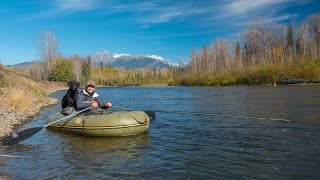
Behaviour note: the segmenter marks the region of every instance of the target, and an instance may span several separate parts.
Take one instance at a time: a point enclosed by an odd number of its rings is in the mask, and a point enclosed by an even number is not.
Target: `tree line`
[[[187,73],[179,73],[176,77],[176,84],[193,85],[219,85],[267,83],[277,82],[283,76],[288,76],[292,78],[306,78],[311,79],[320,78],[319,60],[320,58],[320,14],[313,14],[298,26],[279,24],[267,19],[259,18],[254,19],[248,26],[243,33],[239,34],[236,41],[229,41],[225,39],[217,39],[214,43],[205,46],[201,49],[196,49],[192,50],[191,61],[189,65]],[[295,73],[300,68],[306,68],[303,72]],[[199,73],[202,81],[198,81],[194,76],[198,76]],[[259,76],[269,76],[267,77],[257,77]]]
[[[227,69],[242,68],[256,65],[284,63],[287,61],[293,61],[311,59],[320,59],[320,14],[315,14],[308,17],[306,21],[302,23],[299,27],[295,27],[292,25],[277,24],[267,19],[259,18],[254,19],[249,25],[239,39],[243,41],[238,40],[234,43],[224,39],[220,39],[210,45],[206,46],[200,50],[192,50],[190,69],[195,72],[212,70],[217,71]]]
[[[79,82],[83,85],[90,79],[94,81],[99,85],[112,86],[130,86],[153,85],[166,85],[173,77],[173,75],[176,71],[176,69],[143,69],[127,70],[119,68],[113,68],[109,66],[104,66],[100,62],[100,66],[96,66],[92,65],[91,61],[90,56],[86,57],[82,57],[78,55],[76,55],[67,58],[58,56],[49,60],[20,67],[15,67],[14,69],[24,74],[40,80],[45,80],[57,82],[66,82],[71,80],[75,80]]]

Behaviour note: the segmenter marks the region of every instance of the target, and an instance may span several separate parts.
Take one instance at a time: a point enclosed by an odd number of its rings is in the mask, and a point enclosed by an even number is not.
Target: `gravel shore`
[[[26,123],[32,120],[32,117],[38,114],[42,108],[48,106],[56,104],[59,101],[50,97],[50,102],[49,102],[45,104],[40,103],[33,106],[27,114],[19,112],[10,107],[6,107],[3,105],[0,106],[0,123],[1,121],[0,130],[0,138],[11,133],[13,131],[20,127]]]
[[[63,83],[56,83],[45,81],[37,80],[5,67],[0,64],[0,97],[1,101],[0,106],[0,139],[4,136],[9,135],[13,131],[25,124],[31,121],[35,115],[39,114],[42,108],[48,106],[56,104],[58,100],[49,97],[49,94],[53,92],[58,90],[65,89],[66,85]]]

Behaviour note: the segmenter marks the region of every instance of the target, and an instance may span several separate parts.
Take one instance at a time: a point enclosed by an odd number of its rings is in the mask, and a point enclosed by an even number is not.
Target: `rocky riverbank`
[[[0,104],[0,138],[11,133],[12,131],[28,122],[32,120],[32,117],[38,114],[42,108],[48,106],[56,104],[58,100],[49,97],[49,94],[55,91],[66,88],[64,84],[51,83],[44,81],[35,80],[27,76],[25,76],[2,66],[0,68],[0,98],[2,102]]]
[[[10,133],[17,128],[32,120],[32,117],[38,114],[42,108],[48,106],[56,104],[59,101],[50,97],[50,101],[46,103],[42,104],[43,103],[37,104],[36,104],[32,107],[30,107],[30,111],[26,114],[18,111],[11,107],[9,107],[5,105],[1,105],[0,108],[0,120],[1,124],[0,129],[0,138]]]

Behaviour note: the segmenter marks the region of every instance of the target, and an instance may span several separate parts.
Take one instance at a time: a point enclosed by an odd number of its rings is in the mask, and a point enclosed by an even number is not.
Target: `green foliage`
[[[56,61],[55,59],[53,66],[52,64],[51,70],[49,74],[49,81],[53,81],[66,82],[71,80],[74,78],[73,75],[73,68],[72,64],[69,60],[63,59],[57,59]]]
[[[89,56],[86,62],[85,60],[82,64],[82,76],[80,82],[81,80],[81,84],[86,84],[86,82],[90,79],[91,75],[91,61]]]

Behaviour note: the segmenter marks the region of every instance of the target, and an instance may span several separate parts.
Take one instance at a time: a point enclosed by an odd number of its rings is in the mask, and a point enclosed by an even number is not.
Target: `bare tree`
[[[235,62],[234,62],[236,67],[243,67],[242,63],[242,59],[241,48],[239,40],[236,44],[235,51]]]
[[[275,23],[272,21],[268,19],[257,18],[252,21],[247,29],[244,34],[245,38],[245,42],[247,43],[248,52],[249,50],[252,54],[252,58],[251,63],[259,65],[265,63],[265,61],[274,62],[272,58],[272,52],[275,47],[276,42],[276,38],[274,33]]]
[[[271,58],[274,60],[272,61],[274,64],[279,63],[284,63],[285,59],[286,61],[286,56],[285,52],[287,45],[287,26],[280,24],[281,25],[276,24],[273,32],[274,36],[273,36],[274,38],[272,42],[271,40]]]
[[[42,31],[39,36],[39,44],[41,56],[41,59],[46,63],[47,67],[47,73],[51,72],[50,71],[50,67],[54,58],[58,55],[57,51],[58,41],[56,36],[53,32],[49,31]]]
[[[297,44],[296,42],[297,49],[297,53],[298,51],[299,57],[303,56],[301,57],[305,58],[307,54],[307,50],[308,50],[307,48],[309,40],[308,29],[308,25],[306,23],[302,23],[302,24],[298,31]]]
[[[308,17],[308,23],[310,27],[309,29],[310,33],[310,34],[312,41],[311,45],[312,47],[311,51],[313,58],[317,59],[320,58],[320,14],[315,14]]]
[[[80,78],[82,73],[82,65],[84,60],[78,55],[75,55],[70,58],[70,59],[73,65],[73,70],[74,76],[76,81],[80,82]]]

